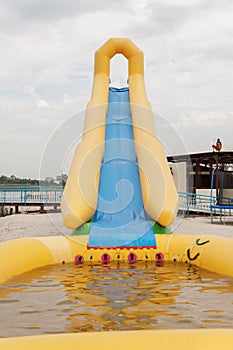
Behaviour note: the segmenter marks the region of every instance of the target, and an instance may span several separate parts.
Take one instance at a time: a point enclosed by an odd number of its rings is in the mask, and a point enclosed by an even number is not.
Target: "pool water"
[[[41,334],[76,332],[123,330],[187,328],[233,327],[233,278],[221,276],[191,265],[174,262],[158,266],[154,263],[142,262],[133,264],[123,263],[105,265],[91,264],[76,265],[72,264],[56,265],[43,267],[13,278],[0,286],[0,337],[6,337]]]

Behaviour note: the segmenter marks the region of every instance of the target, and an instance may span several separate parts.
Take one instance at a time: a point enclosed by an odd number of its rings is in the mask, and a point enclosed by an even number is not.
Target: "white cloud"
[[[40,107],[45,108],[49,108],[49,106],[48,102],[43,99],[39,99],[36,103],[37,106]]]
[[[179,123],[184,126],[192,129],[197,126],[206,127],[215,126],[216,128],[217,129],[225,124],[228,125],[232,124],[232,122],[233,112],[229,113],[226,113],[214,111],[210,112],[197,111],[193,111],[189,114],[184,114],[181,119]]]

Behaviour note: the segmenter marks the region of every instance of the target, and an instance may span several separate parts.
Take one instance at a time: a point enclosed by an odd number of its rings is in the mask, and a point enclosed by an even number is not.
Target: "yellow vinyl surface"
[[[46,335],[38,336],[19,337],[4,339],[0,339],[0,350],[39,350],[43,349],[54,350],[75,350],[79,349],[94,350],[92,349],[101,350],[135,350],[150,349],[179,350],[203,350],[207,349],[216,350],[232,350],[233,346],[233,331],[230,329],[216,329],[184,330],[174,330],[133,331],[105,332],[70,334]]]
[[[119,248],[115,249],[87,249],[88,236],[61,236],[34,238],[23,238],[5,242],[0,244],[0,254],[1,258],[0,271],[0,284],[11,277],[33,269],[38,267],[56,263],[61,263],[74,262],[75,256],[80,255],[84,257],[84,262],[93,261],[101,262],[102,255],[106,253],[110,255],[110,261],[122,260],[126,261],[130,252],[136,254],[138,260],[150,260],[155,261],[157,253],[163,253],[165,261],[174,261],[188,262],[217,273],[224,275],[233,276],[233,239],[210,235],[195,236],[174,234],[164,234],[160,235],[156,235],[157,245],[157,249],[136,249],[132,248],[128,249],[123,249]]]

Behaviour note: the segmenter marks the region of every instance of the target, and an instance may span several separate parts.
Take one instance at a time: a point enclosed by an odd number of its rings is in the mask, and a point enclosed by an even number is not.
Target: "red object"
[[[221,139],[217,139],[216,144],[214,145],[212,145],[213,150],[220,151],[222,148],[222,144],[220,140]]]

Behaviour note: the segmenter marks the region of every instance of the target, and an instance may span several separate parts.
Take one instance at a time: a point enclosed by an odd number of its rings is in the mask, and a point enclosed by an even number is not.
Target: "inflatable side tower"
[[[167,161],[163,146],[156,136],[151,106],[146,95],[144,79],[144,61],[142,51],[127,38],[111,38],[95,54],[95,62],[93,86],[91,99],[87,106],[82,140],[76,149],[62,199],[61,205],[64,224],[71,229],[77,229],[91,220],[88,248],[116,248],[120,247],[155,248],[156,244],[153,228],[154,222],[163,228],[172,224],[176,216],[178,208],[178,196]],[[110,59],[117,54],[123,54],[128,60],[128,86],[120,89],[109,87]]]

